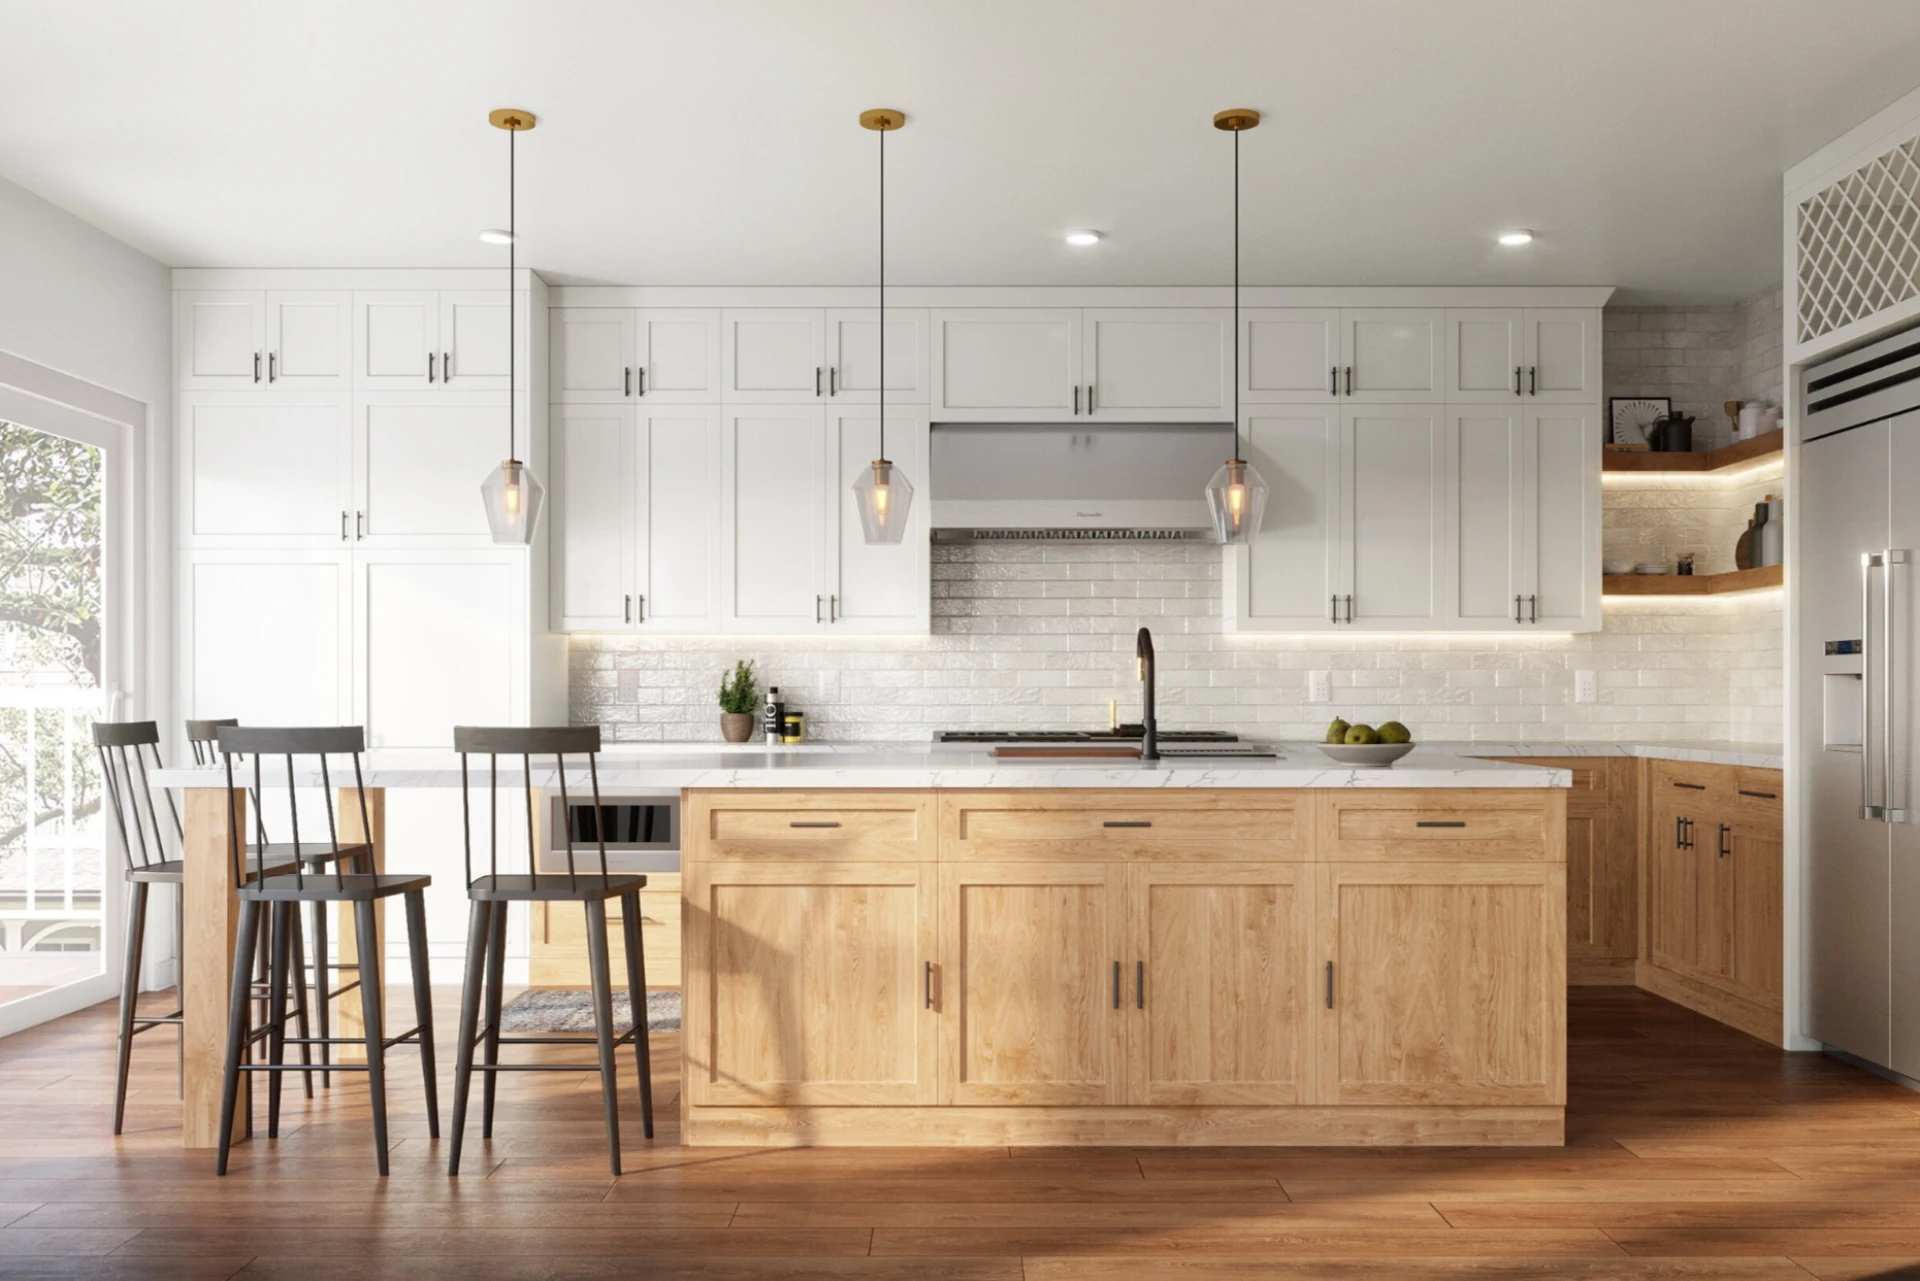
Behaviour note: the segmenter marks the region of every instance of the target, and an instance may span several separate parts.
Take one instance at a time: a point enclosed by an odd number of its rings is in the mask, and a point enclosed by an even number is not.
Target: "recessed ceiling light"
[[[1497,238],[1500,245],[1511,247],[1523,246],[1533,242],[1534,234],[1531,230],[1523,229],[1512,229],[1500,232]]]
[[[487,228],[478,231],[478,239],[486,244],[504,245],[513,243],[515,238],[512,232],[505,229],[495,228]]]
[[[1076,246],[1090,246],[1096,244],[1103,238],[1101,232],[1091,229],[1075,229],[1067,232],[1065,238],[1068,244]]]

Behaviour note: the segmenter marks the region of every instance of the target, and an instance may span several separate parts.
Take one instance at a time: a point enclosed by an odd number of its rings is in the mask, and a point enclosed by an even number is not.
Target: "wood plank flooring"
[[[444,1176],[445,1143],[427,1139],[415,1055],[391,1056],[393,1176],[375,1177],[363,1081],[344,1078],[310,1104],[291,1080],[283,1138],[239,1147],[228,1179],[214,1178],[212,1153],[180,1149],[172,1042],[160,1031],[140,1038],[125,1137],[111,1137],[112,1008],[106,1005],[0,1041],[0,1278],[568,1279],[629,1277],[774,1281],[1304,1281],[1310,1279],[1828,1279],[1920,1277],[1920,1096],[1816,1055],[1787,1055],[1640,991],[1578,987],[1571,992],[1569,1145],[1561,1149],[681,1149],[677,1144],[677,1035],[655,1037],[658,1141],[642,1141],[630,1056],[622,1056],[626,1176],[608,1177],[596,1077],[529,1073],[503,1079],[495,1140],[483,1143],[472,1120],[461,1178]],[[456,993],[439,992],[442,1064],[450,1064]]]

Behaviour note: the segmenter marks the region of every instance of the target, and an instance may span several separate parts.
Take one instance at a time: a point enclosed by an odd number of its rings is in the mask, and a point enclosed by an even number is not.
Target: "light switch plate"
[[[1597,673],[1590,670],[1579,670],[1574,673],[1574,702],[1579,703],[1594,703],[1597,699]]]
[[[1314,670],[1307,673],[1308,701],[1312,703],[1329,703],[1331,699],[1331,672],[1324,670]]]

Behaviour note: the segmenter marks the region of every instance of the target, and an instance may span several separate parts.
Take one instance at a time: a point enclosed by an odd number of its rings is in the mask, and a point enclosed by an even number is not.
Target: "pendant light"
[[[509,545],[531,544],[544,500],[544,487],[528,466],[516,457],[517,298],[515,293],[517,258],[517,229],[515,225],[515,141],[518,132],[532,130],[537,122],[531,113],[515,109],[496,109],[489,114],[489,123],[507,132],[509,140],[509,217],[506,240],[509,250],[508,308],[509,312],[509,455],[486,479],[480,488],[493,543]]]
[[[886,457],[885,440],[885,180],[884,150],[886,134],[903,126],[904,113],[890,109],[875,109],[860,113],[860,125],[879,134],[879,179],[880,215],[879,240],[879,455],[851,486],[859,510],[865,544],[899,544],[904,537],[914,491],[906,476]]]
[[[1234,146],[1233,365],[1234,392],[1233,397],[1234,456],[1220,467],[1207,486],[1206,496],[1216,538],[1223,545],[1249,544],[1260,526],[1269,491],[1267,484],[1240,454],[1239,425],[1240,274],[1239,263],[1239,134],[1258,125],[1260,118],[1259,112],[1245,108],[1224,110],[1213,117],[1214,128],[1232,133]]]

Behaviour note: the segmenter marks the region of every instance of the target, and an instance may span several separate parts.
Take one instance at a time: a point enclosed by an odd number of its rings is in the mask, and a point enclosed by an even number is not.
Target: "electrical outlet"
[[[1597,673],[1590,670],[1579,670],[1574,673],[1574,702],[1579,703],[1594,703],[1597,699]]]
[[[1308,701],[1312,703],[1331,703],[1331,672],[1323,670],[1308,671]]]

